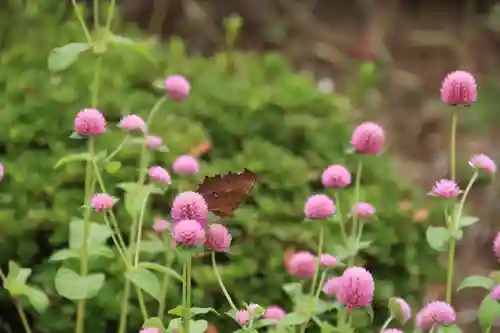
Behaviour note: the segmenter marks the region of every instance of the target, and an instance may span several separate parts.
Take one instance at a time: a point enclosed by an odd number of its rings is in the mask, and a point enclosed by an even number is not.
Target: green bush
[[[284,269],[283,254],[287,247],[315,250],[317,240],[315,225],[302,225],[303,205],[309,195],[324,191],[319,181],[322,170],[330,164],[345,164],[351,171],[355,170],[354,159],[347,153],[353,122],[347,97],[317,92],[313,79],[295,73],[283,57],[276,54],[218,53],[209,58],[186,55],[182,41],[174,39],[167,45],[158,45],[148,42],[114,47],[105,54],[98,105],[108,119],[111,131],[99,140],[100,149],[113,149],[123,138],[123,134],[112,129],[121,116],[130,113],[145,115],[162,92],[152,83],[168,74],[182,73],[192,82],[192,93],[187,102],[178,104],[167,102],[162,108],[151,132],[162,136],[171,151],[167,154],[157,154],[155,162],[168,167],[176,156],[186,153],[198,143],[209,140],[214,148],[202,158],[202,175],[249,169],[259,174],[259,181],[251,199],[227,222],[235,240],[228,261],[220,264],[223,279],[237,302],[254,302],[264,305],[281,304],[289,308],[290,304],[281,286],[291,280]],[[67,246],[69,220],[80,215],[83,193],[84,163],[71,163],[56,171],[53,165],[64,155],[82,150],[82,142],[68,139],[76,112],[88,105],[93,60],[90,54],[82,54],[76,64],[62,74],[52,75],[47,68],[47,58],[52,48],[83,39],[78,22],[61,20],[63,12],[41,4],[31,16],[15,8],[1,9],[0,22],[10,29],[3,29],[0,78],[2,103],[0,142],[6,173],[0,196],[0,261],[3,267],[10,258],[33,270],[33,281],[49,294],[50,308],[36,319],[37,332],[61,333],[70,331],[74,324],[74,305],[55,294],[53,279],[59,264],[46,261],[54,250]],[[367,228],[366,238],[374,241],[360,256],[377,280],[375,310],[386,311],[387,298],[401,294],[412,304],[418,303],[424,280],[442,277],[440,271],[425,269],[436,264],[436,254],[426,246],[424,225],[411,223],[411,212],[402,212],[398,207],[399,200],[406,198],[423,205],[423,192],[398,182],[393,175],[390,156],[366,159],[363,175],[361,196],[376,205],[378,218]],[[107,281],[101,293],[89,302],[87,332],[102,332],[116,324],[123,281],[119,265],[103,259],[92,262],[92,270],[106,269]],[[209,264],[200,259],[193,272],[195,282],[194,303],[200,306],[227,308]],[[194,188],[197,179],[174,178],[174,189],[165,198],[155,198],[147,219],[168,214],[174,192]],[[132,179],[136,173],[137,149],[131,146],[118,155],[124,165],[116,175],[106,175],[106,182],[111,185]],[[334,253],[339,243],[338,230],[333,226],[328,229],[326,246],[328,251]],[[131,332],[136,332],[142,323],[136,302],[132,301]],[[227,320],[213,318],[223,332],[229,332]],[[121,223],[127,230],[128,218],[124,212],[117,212]],[[169,296],[169,305],[177,304],[178,293]],[[347,211],[347,202],[342,202],[342,210]]]

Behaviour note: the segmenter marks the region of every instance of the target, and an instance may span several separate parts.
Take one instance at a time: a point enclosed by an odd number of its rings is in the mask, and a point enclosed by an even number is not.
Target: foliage
[[[333,163],[343,164],[354,171],[355,160],[348,152],[352,120],[346,97],[319,93],[310,78],[295,73],[283,58],[277,54],[218,53],[211,57],[188,56],[183,43],[175,38],[165,46],[141,39],[140,34],[131,32],[132,39],[106,35],[111,43],[102,60],[99,106],[110,123],[108,133],[98,141],[98,151],[113,150],[125,136],[113,128],[120,116],[133,113],[144,116],[163,92],[153,83],[169,74],[182,73],[192,84],[193,93],[185,103],[166,102],[159,111],[151,131],[162,136],[171,152],[154,156],[157,163],[168,167],[176,156],[187,153],[200,142],[211,141],[212,150],[201,159],[201,171],[206,175],[249,168],[260,175],[259,182],[251,200],[227,221],[234,240],[230,255],[220,267],[222,277],[236,302],[251,301],[262,305],[281,304],[290,310],[291,304],[280,287],[291,280],[284,270],[283,254],[288,247],[314,250],[316,246],[316,229],[301,224],[305,199],[311,194],[323,191],[318,180],[324,168]],[[71,277],[73,284],[68,285],[68,271],[57,270],[63,257],[66,269],[77,269],[70,225],[75,218],[80,218],[84,183],[84,161],[73,161],[54,169],[55,163],[65,156],[83,151],[83,142],[68,139],[76,112],[87,106],[91,98],[88,86],[93,80],[94,56],[80,44],[52,49],[85,40],[78,23],[71,19],[62,20],[65,11],[46,2],[29,16],[19,7],[0,11],[0,23],[9,22],[9,29],[2,29],[2,92],[0,96],[4,109],[0,116],[4,129],[0,134],[6,176],[2,183],[0,226],[3,241],[0,245],[0,261],[5,264],[12,259],[33,270],[30,283],[49,294],[50,306],[36,317],[37,331],[56,333],[71,330],[74,325],[74,305],[59,294],[71,299],[93,298],[88,301],[87,331],[102,332],[119,317],[120,305],[118,301],[124,281],[122,263],[106,254],[106,231],[99,232],[94,249],[98,254],[90,257],[91,275]],[[424,225],[411,222],[412,211],[402,211],[397,204],[402,199],[411,200],[415,208],[427,206],[423,193],[394,179],[389,157],[366,159],[360,196],[376,205],[378,219],[368,226],[365,235],[374,242],[360,254],[365,266],[372,271],[377,281],[375,312],[384,311],[389,297],[402,294],[411,303],[418,303],[424,280],[441,278],[441,271],[425,269],[436,264],[436,254],[426,246]],[[207,308],[226,309],[224,300],[208,262],[198,258],[193,268],[193,303]],[[104,178],[109,189],[136,176],[138,145],[129,145],[118,154],[122,166]],[[193,188],[200,177],[175,177],[172,190],[164,196],[155,196],[145,221],[167,214],[174,193]],[[154,245],[156,239],[146,232],[144,260],[160,260],[163,248]],[[337,224],[327,227],[326,251],[334,254],[340,241]],[[131,326],[134,333],[142,324],[138,303],[134,298],[131,302]],[[130,220],[124,208],[116,212],[121,229],[130,229]],[[179,304],[180,290],[173,288],[167,301],[169,305]],[[39,312],[45,308],[43,299],[33,303],[29,294],[25,294]],[[92,279],[92,285],[101,290],[86,290],[82,279]],[[227,321],[218,326],[225,332],[236,325]],[[128,272],[127,279],[134,280],[145,271]],[[124,202],[124,191],[117,189],[112,194]],[[153,311],[155,299],[145,294],[147,304]],[[102,226],[102,217],[94,214],[95,226]],[[353,198],[353,188],[346,190],[345,198]],[[349,202],[341,202],[342,210],[347,211]],[[223,319],[209,316],[212,323]]]

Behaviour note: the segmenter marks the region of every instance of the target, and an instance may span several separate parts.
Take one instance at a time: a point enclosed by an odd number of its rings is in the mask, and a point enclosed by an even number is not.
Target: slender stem
[[[380,333],[382,333],[388,326],[392,321],[394,318],[391,316],[389,316],[387,320],[384,323],[380,330]]]
[[[123,251],[126,255],[127,250],[127,246],[126,246],[119,227],[116,217],[112,210],[111,209],[108,213],[110,217],[110,220],[112,228],[114,227],[118,241],[123,250]]]
[[[236,311],[238,310],[231,298],[227,290],[224,285],[217,267],[215,256],[215,252],[211,252],[211,258],[213,270],[220,287],[225,297],[232,309]]]
[[[96,31],[99,27],[99,14],[100,16],[99,10],[100,5],[99,0],[93,0],[94,2],[93,6],[94,14],[94,28]]]
[[[130,293],[131,284],[127,279],[124,286],[124,295],[122,298],[121,304],[121,308],[118,333],[125,333],[127,324],[128,308],[128,301]]]
[[[127,248],[123,249],[114,231],[111,223],[107,217],[108,216],[104,215],[104,219],[106,223],[110,228],[112,231],[111,235],[113,242],[119,253],[126,267],[129,265],[127,256],[126,256],[124,251]]]
[[[112,22],[116,9],[116,0],[111,0],[110,6],[108,7],[108,11],[106,23],[106,31],[109,31],[111,27]]]
[[[137,295],[140,308],[143,319],[145,322],[149,317],[149,313],[148,315],[147,309],[145,305],[145,302],[142,291],[138,288],[140,287],[135,286],[135,288]]]
[[[88,28],[86,24],[81,11],[77,4],[76,0],[72,0],[72,3],[74,8],[75,14],[80,24],[86,38],[88,44],[92,44],[92,38]]]
[[[15,306],[17,312],[20,318],[22,325],[24,329],[25,333],[32,333],[32,331],[30,327],[27,319],[26,314],[20,302],[17,298],[13,297],[12,298],[13,302]],[[6,276],[0,267],[0,277],[4,285],[5,285]]]
[[[324,240],[324,228],[321,224],[320,229],[318,247],[317,254],[316,267],[311,286],[309,297],[307,311],[307,315],[309,319],[314,312],[314,310],[317,301],[317,297],[314,297],[318,280],[320,269],[320,261],[319,259],[322,253],[323,244]],[[305,333],[309,320],[307,320],[302,326],[300,332]]]
[[[165,314],[167,294],[169,283],[170,278],[169,274],[164,274],[161,287],[161,294],[158,311],[158,317],[162,320]],[[164,258],[166,266],[170,268],[173,263],[174,257],[171,252],[170,245],[170,238],[167,232],[163,238],[164,244]]]
[[[127,135],[117,148],[106,158],[106,161],[110,162],[125,146],[130,140],[130,136]]]
[[[355,184],[355,191],[354,204],[360,201],[360,183],[362,171],[362,163],[361,159],[359,159],[357,167],[356,179]],[[354,214],[353,217],[353,222],[352,226],[351,235],[352,240],[354,240],[357,235],[358,230],[358,218],[356,214]],[[357,250],[356,252],[352,254],[349,258],[348,262],[348,266],[350,266],[354,265],[356,256],[357,254]]]
[[[475,171],[470,180],[465,190],[460,202],[459,207],[456,218],[458,219],[460,218],[463,211],[464,206],[467,198],[469,194],[472,187],[477,179],[479,175],[479,172]]]
[[[348,246],[348,241],[346,232],[343,218],[340,207],[340,199],[339,195],[337,191],[334,192],[335,203],[337,207],[337,213],[339,217],[340,222],[340,226],[341,236],[346,247]]]
[[[162,105],[167,99],[167,96],[165,95],[157,101],[152,108],[147,118],[146,124],[147,124],[148,130],[149,132],[149,128],[151,125],[157,112],[158,112]]]
[[[456,135],[458,119],[458,114],[455,110],[453,113],[452,119],[451,132],[450,153],[450,157],[451,179],[455,181],[456,175]]]
[[[319,299],[320,294],[322,290],[322,288],[327,277],[327,273],[328,272],[324,271],[321,276],[319,284],[316,291],[315,298],[315,299]]]
[[[185,261],[187,261],[184,265],[184,288],[185,294],[183,308],[183,332],[190,333],[190,323],[191,311],[190,313],[191,305],[191,270],[192,258],[190,254]]]
[[[139,217],[139,221],[137,229],[137,234],[135,248],[135,252],[134,267],[137,267],[139,262],[140,254],[140,244],[142,236],[142,230],[144,219],[145,212],[149,195],[146,195],[143,201],[140,212]]]

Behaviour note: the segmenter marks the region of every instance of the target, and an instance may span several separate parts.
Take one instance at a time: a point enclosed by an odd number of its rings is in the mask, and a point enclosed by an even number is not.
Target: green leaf
[[[162,192],[158,190],[155,186],[151,185],[142,185],[134,183],[122,183],[117,185],[117,187],[122,189],[126,192],[124,202],[126,212],[132,217],[136,217],[139,213],[143,205],[145,200],[149,194],[161,194]]]
[[[109,42],[117,46],[125,46],[131,49],[140,54],[144,55],[149,60],[155,63],[155,59],[151,56],[149,49],[150,51],[150,49],[149,45],[145,42],[141,41],[135,41],[129,38],[124,37],[115,35],[114,35],[110,38]]]
[[[76,154],[73,154],[67,155],[58,160],[54,166],[54,169],[57,169],[66,164],[69,163],[77,161],[91,161],[92,159],[92,155],[88,153],[80,153]]]
[[[397,301],[396,298],[393,297],[389,299],[389,308],[391,316],[398,320],[400,323],[404,324],[406,321],[405,315],[402,308]]]
[[[25,295],[28,299],[31,304],[35,309],[37,312],[41,313],[45,311],[48,307],[49,305],[49,300],[46,294],[42,291],[36,288],[29,286],[27,286],[27,288],[25,292]]]
[[[306,314],[298,313],[290,313],[286,315],[285,315],[276,327],[281,328],[289,326],[295,326],[303,324],[309,320],[308,316]]]
[[[494,271],[492,272],[491,272],[489,276],[495,283],[496,284],[500,284],[500,271]]]
[[[491,289],[494,285],[494,281],[490,278],[482,276],[470,276],[464,279],[463,279],[459,286],[458,285],[457,291],[468,288],[482,288],[487,290]]]
[[[76,249],[61,249],[52,254],[52,256],[48,259],[51,261],[62,261],[74,258],[79,258],[80,254],[80,251]],[[99,246],[97,247],[93,247],[88,249],[88,257],[99,257],[114,258],[114,252],[109,248],[105,246]]]
[[[296,297],[302,293],[302,284],[300,283],[289,283],[282,286],[283,290],[291,299],[295,299]]]
[[[214,309],[209,307],[209,308],[196,307],[192,307],[190,310],[191,313],[196,316],[197,315],[203,314],[207,314],[207,313],[211,312],[218,315],[220,314]]]
[[[494,300],[487,296],[481,303],[478,310],[478,317],[479,323],[483,330],[486,330],[491,327],[496,319],[500,318],[500,303]]]
[[[183,280],[182,276],[172,269],[162,265],[156,263],[150,262],[142,262],[137,266],[141,267],[148,268],[146,269],[154,270],[161,273],[166,274],[176,279],[181,282],[183,282]]]
[[[153,238],[155,239],[145,240],[140,242],[140,253],[151,254],[156,254],[163,253],[165,249],[165,246],[163,242],[158,238]],[[133,244],[130,248],[129,252],[131,253],[135,253],[136,249],[136,244]]]
[[[442,227],[437,227],[429,226],[426,232],[426,237],[427,241],[431,248],[432,248],[440,252],[445,250],[446,249],[446,245],[450,238],[450,234],[448,230],[446,228]]]
[[[109,162],[105,167],[106,172],[107,172],[110,174],[114,174],[118,172],[121,168],[122,166],[121,162],[117,161],[112,161],[114,162]]]
[[[133,267],[126,271],[125,276],[131,282],[157,300],[160,301],[161,288],[160,284],[156,275],[145,268],[141,267]]]
[[[190,333],[203,333],[207,330],[208,326],[208,322],[205,320],[192,320],[190,323]]]
[[[26,282],[31,273],[31,269],[27,268],[23,268],[13,261],[9,261],[9,271],[7,275],[4,283],[5,289],[7,289],[11,296],[16,296],[25,295],[27,291],[28,287],[26,284]]]
[[[158,329],[162,332],[164,331],[164,327],[161,319],[157,317],[153,317],[146,320],[142,326],[143,330],[145,328],[154,328]]]
[[[112,234],[112,230],[106,225],[101,224],[94,222],[89,222],[89,230],[87,242],[88,247],[91,248],[101,246],[105,244],[108,239]],[[80,249],[83,243],[84,227],[84,220],[77,218],[70,220],[69,227],[69,243],[70,249]]]
[[[85,136],[81,136],[76,133],[77,132],[72,132],[70,136],[69,137],[70,139],[79,140],[83,140],[87,138]]]
[[[439,327],[436,333],[462,333],[462,330],[456,325],[451,325],[449,326],[443,326]]]
[[[101,273],[96,273],[83,276],[78,275],[77,273],[67,268],[62,267],[56,272],[55,283],[55,288],[58,294],[68,299],[73,300],[89,299],[95,297],[104,284],[105,279],[105,275]]]
[[[470,226],[478,222],[479,220],[479,218],[471,216],[461,216],[459,220],[458,221],[458,226],[461,227],[461,228]]]
[[[84,43],[72,43],[56,48],[51,51],[48,58],[48,67],[51,72],[55,72],[62,71],[68,68],[76,61],[78,57],[81,53],[86,51],[90,48],[88,44]]]
[[[278,323],[278,321],[273,319],[260,319],[262,320],[258,320],[253,323],[252,327],[256,329],[265,327],[277,325]]]
[[[181,305],[176,306],[176,307],[169,310],[168,309],[168,314],[181,317],[184,316],[184,307]]]

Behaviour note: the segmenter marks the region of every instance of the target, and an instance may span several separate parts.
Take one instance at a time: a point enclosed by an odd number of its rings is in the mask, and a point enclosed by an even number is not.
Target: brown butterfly
[[[232,216],[234,212],[240,205],[243,200],[248,197],[254,186],[257,180],[257,175],[253,172],[245,168],[243,172],[235,173],[219,174],[212,177],[205,177],[203,181],[198,187],[196,191],[203,196],[207,203],[209,211],[220,217],[225,217]]]

